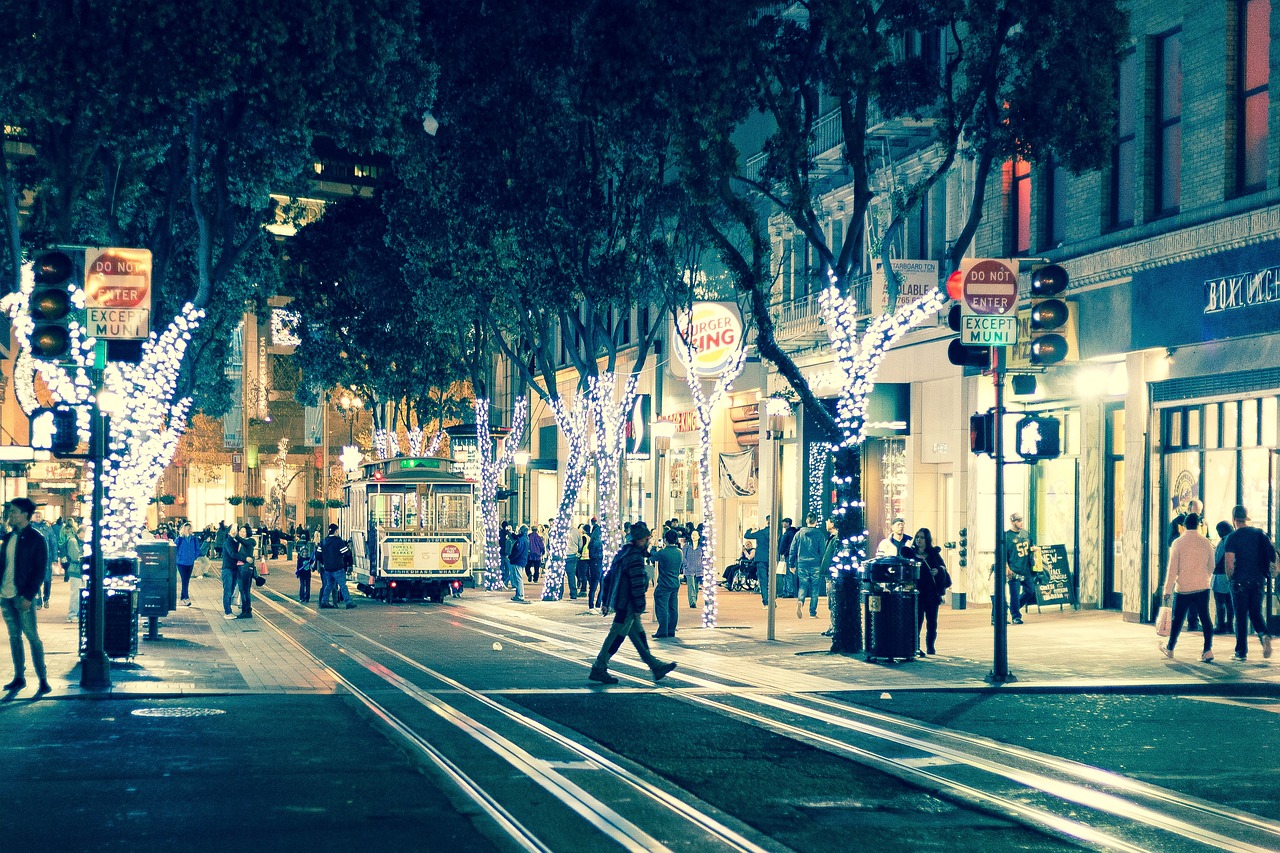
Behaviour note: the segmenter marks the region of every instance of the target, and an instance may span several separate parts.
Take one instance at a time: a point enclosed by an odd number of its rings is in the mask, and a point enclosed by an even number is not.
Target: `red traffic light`
[[[963,297],[963,284],[964,276],[962,271],[958,269],[951,273],[947,280],[946,285],[947,294],[953,300],[960,301]]]

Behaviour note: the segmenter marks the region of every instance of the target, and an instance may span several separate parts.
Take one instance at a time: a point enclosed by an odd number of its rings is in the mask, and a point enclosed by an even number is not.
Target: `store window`
[[[1117,137],[1112,153],[1110,199],[1108,223],[1112,230],[1130,226],[1134,224],[1135,197],[1136,134],[1138,103],[1136,53],[1131,50],[1121,60],[1117,70],[1116,87],[1117,109]]]
[[[1156,183],[1156,215],[1161,216],[1177,213],[1180,205],[1182,79],[1181,31],[1176,30],[1156,40],[1156,88],[1157,101],[1155,136],[1157,161],[1155,171]]]

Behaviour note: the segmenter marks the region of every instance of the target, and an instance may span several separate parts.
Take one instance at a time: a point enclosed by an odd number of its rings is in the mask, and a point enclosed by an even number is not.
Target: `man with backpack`
[[[661,679],[677,667],[675,662],[661,662],[652,655],[642,623],[642,617],[646,609],[648,582],[645,566],[651,535],[645,522],[636,522],[630,529],[630,542],[620,550],[614,558],[608,573],[613,580],[611,587],[611,607],[614,613],[614,620],[588,676],[590,680],[605,684],[616,684],[619,680],[608,672],[609,659],[618,651],[624,638],[630,638],[641,658],[649,667],[655,682]]]

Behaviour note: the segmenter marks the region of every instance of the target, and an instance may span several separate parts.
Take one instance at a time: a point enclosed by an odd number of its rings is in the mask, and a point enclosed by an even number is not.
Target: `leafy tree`
[[[997,5],[980,0],[898,3],[819,0],[788,7],[747,1],[709,9],[692,4],[663,4],[666,38],[662,54],[682,94],[674,99],[681,178],[755,322],[757,347],[800,396],[810,421],[833,439],[842,566],[856,568],[866,554],[860,478],[865,403],[884,352],[906,331],[944,304],[941,291],[898,308],[898,284],[888,262],[904,219],[962,157],[973,159],[974,176],[966,223],[948,255],[954,269],[972,241],[981,217],[992,167],[1010,157],[1054,161],[1076,171],[1102,165],[1114,128],[1113,73],[1128,28],[1116,0],[1039,0]],[[807,241],[825,283],[824,316],[845,382],[837,417],[818,402],[797,366],[776,341],[770,306],[773,282],[769,220],[779,214]],[[874,183],[876,134],[898,120],[930,119],[926,177],[894,194]],[[840,160],[853,191],[843,244],[830,245],[820,223],[833,181],[815,158],[818,121],[837,115],[841,133]],[[854,285],[875,256],[882,257],[889,282],[887,312],[879,316],[856,303]],[[762,164],[748,174],[734,136],[748,122],[765,129]],[[880,243],[864,245],[865,224],[882,224]],[[937,36],[939,53],[904,49]]]
[[[657,302],[660,317],[673,276],[664,233],[666,141],[665,116],[652,88],[658,69],[629,62],[630,33],[647,19],[643,10],[573,1],[556,4],[555,12],[507,1],[441,9],[433,21],[433,47],[440,63],[438,133],[400,172],[409,194],[398,202],[394,228],[421,272],[421,297],[427,305],[447,299],[465,303],[475,320],[465,327],[478,400],[484,397],[485,342],[503,349],[526,387],[546,400],[571,447],[562,502],[549,537],[551,555],[543,597],[560,596],[569,517],[588,464],[588,430],[596,430],[603,521],[611,544],[621,537],[616,502],[621,423],[658,324],[642,330],[635,362],[621,363],[620,355],[635,343],[627,339],[632,305]],[[560,336],[575,342],[571,356],[580,378],[572,406],[563,400],[556,384]]]
[[[402,424],[407,430],[420,429],[433,418],[443,423],[454,384],[465,377],[455,337],[450,331],[459,319],[448,303],[436,305],[433,310],[415,311],[405,284],[403,256],[388,244],[388,221],[377,199],[352,198],[330,205],[321,218],[301,229],[289,245],[286,290],[295,298],[290,307],[297,312],[299,344],[293,355],[306,377],[298,392],[300,401],[313,404],[321,390],[343,385],[356,389],[370,402],[376,429],[395,435]]]

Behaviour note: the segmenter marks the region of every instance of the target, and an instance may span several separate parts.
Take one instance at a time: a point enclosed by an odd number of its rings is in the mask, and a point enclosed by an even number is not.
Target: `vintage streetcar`
[[[477,565],[475,497],[473,483],[454,473],[452,461],[439,458],[399,457],[362,465],[360,477],[345,485],[346,503],[339,517],[339,534],[350,542],[354,561],[353,573],[359,590],[376,599],[385,601],[423,599],[441,602],[446,594],[459,595],[464,586],[474,585],[473,573]]]

